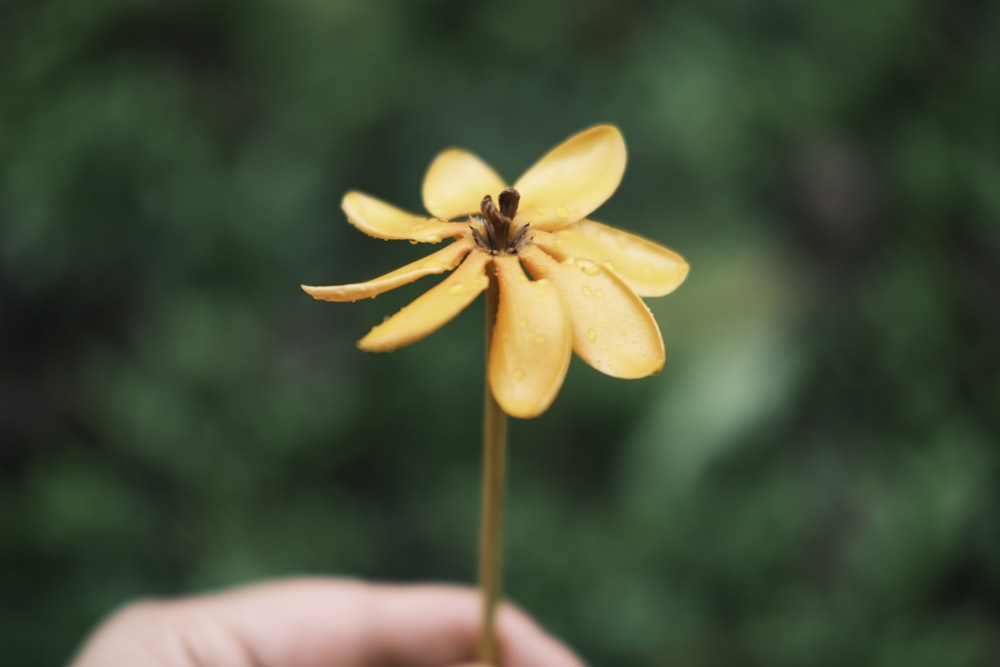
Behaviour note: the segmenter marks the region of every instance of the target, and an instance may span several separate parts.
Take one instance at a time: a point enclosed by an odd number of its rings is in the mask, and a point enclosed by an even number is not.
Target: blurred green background
[[[476,151],[510,180],[562,139],[598,121],[618,124],[631,148],[625,181],[597,218],[665,243],[690,259],[692,276],[673,296],[648,301],[663,329],[669,357],[664,373],[638,382],[613,381],[575,360],[555,406],[540,419],[512,425],[506,553],[507,593],[598,666],[953,666],[1000,663],[1000,3],[689,0],[670,3],[523,0],[507,3],[363,1],[2,0],[0,21],[0,663],[23,667],[61,664],[103,613],[136,595],[172,595],[295,573],[332,574],[387,580],[473,581],[477,530],[482,369],[482,302],[429,339],[390,355],[361,354],[352,344],[372,326],[420,293],[429,282],[354,305],[314,303],[297,286],[365,280],[420,256],[425,250],[369,239],[346,224],[339,197],[353,187],[417,211],[422,173],[437,151],[454,144]]]

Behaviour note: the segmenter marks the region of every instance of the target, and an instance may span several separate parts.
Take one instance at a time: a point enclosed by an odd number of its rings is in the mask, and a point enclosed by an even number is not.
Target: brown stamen
[[[510,224],[510,218],[502,215],[495,205],[491,196],[486,194],[481,203],[481,213],[485,219],[493,224],[497,228]]]
[[[509,220],[513,220],[516,216],[520,198],[519,192],[515,188],[507,187],[498,196],[501,214],[508,218]]]
[[[485,195],[481,202],[481,213],[483,224],[483,232],[471,227],[474,240],[479,246],[492,254],[516,254],[517,250],[531,239],[527,236],[528,224],[523,225],[512,234],[511,232],[513,221],[516,216],[520,198],[518,191],[513,188],[506,188],[498,195],[499,209],[490,195]]]

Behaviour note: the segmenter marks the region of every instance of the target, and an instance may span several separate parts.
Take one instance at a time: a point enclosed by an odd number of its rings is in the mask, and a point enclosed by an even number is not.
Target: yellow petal
[[[520,251],[520,255],[530,271],[538,279],[547,278],[555,284],[571,320],[574,351],[587,363],[603,373],[620,378],[639,378],[655,373],[662,368],[665,358],[663,343],[656,322],[641,300],[617,276],[591,261],[570,259],[560,264],[536,246],[527,246]]]
[[[534,243],[561,261],[569,258],[588,259],[601,264],[616,274],[639,296],[663,296],[673,291],[683,282],[689,271],[688,263],[675,252],[646,239],[591,220],[583,220],[553,233],[540,232],[534,235]]]
[[[435,219],[416,216],[358,191],[350,191],[342,199],[342,208],[351,223],[366,234],[377,238],[398,240],[405,239],[420,242],[438,243],[445,238],[457,236],[468,232],[467,224],[443,222]]]
[[[487,194],[495,197],[507,186],[501,177],[489,166],[476,156],[464,150],[452,148],[442,152],[433,160],[425,176],[422,191],[425,208],[435,217],[446,220],[479,212],[481,199]]]
[[[303,290],[314,298],[320,300],[336,302],[356,301],[363,298],[373,298],[382,293],[414,281],[424,276],[441,273],[453,269],[475,244],[470,237],[465,237],[430,255],[372,280],[362,283],[331,286],[301,286]]]
[[[555,398],[563,382],[570,361],[572,335],[559,295],[554,285],[548,280],[529,281],[515,256],[498,256],[494,260],[499,288],[499,302],[489,355],[488,377],[491,390],[501,408],[509,415],[520,418],[536,417],[546,410]]]
[[[618,187],[624,172],[626,161],[626,148],[621,134],[615,126],[601,125],[584,131],[570,138],[549,152],[523,175],[514,186],[522,196],[517,220],[521,223],[530,223],[534,229],[557,229],[585,217],[607,200]]]
[[[403,308],[394,315],[372,329],[357,345],[367,351],[391,351],[425,337],[451,320],[475,299],[489,285],[484,269],[491,256],[483,252],[471,252],[457,269],[443,281]]]

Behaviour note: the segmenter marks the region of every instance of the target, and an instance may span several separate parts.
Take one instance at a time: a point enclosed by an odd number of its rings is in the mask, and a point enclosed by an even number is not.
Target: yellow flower
[[[617,127],[602,124],[573,136],[546,154],[509,188],[496,172],[472,153],[453,148],[440,153],[431,164],[423,182],[423,202],[433,218],[417,216],[357,191],[347,192],[341,205],[351,223],[372,237],[430,243],[453,238],[449,245],[419,260],[365,283],[323,287],[301,286],[315,299],[342,302],[372,297],[428,275],[454,270],[447,278],[369,332],[357,345],[366,351],[391,351],[420,339],[449,322],[487,288],[494,275],[500,294],[487,366],[488,382],[498,404],[511,417],[535,418],[550,406],[563,382],[572,351],[597,370],[618,378],[640,378],[660,371],[666,356],[657,324],[639,296],[663,296],[681,285],[688,272],[688,264],[671,249],[586,218],[612,195],[621,181],[626,161],[625,143]]]

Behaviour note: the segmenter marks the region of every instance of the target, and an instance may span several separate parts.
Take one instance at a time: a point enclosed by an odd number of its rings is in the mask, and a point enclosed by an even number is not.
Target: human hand
[[[301,579],[255,585],[222,593],[180,599],[132,603],[116,613],[94,632],[70,667],[448,667],[473,664],[479,630],[480,598],[474,590],[455,586],[433,585],[394,586],[335,579]],[[506,603],[499,612],[498,627],[503,667],[583,667],[582,662],[523,613]]]

